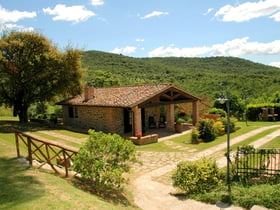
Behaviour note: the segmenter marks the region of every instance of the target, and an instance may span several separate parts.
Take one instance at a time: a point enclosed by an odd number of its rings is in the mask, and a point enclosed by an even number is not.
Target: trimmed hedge
[[[262,114],[262,108],[268,107],[270,108],[274,108],[274,113],[279,115],[278,116],[277,118],[276,116],[276,120],[280,121],[280,103],[267,103],[263,104],[251,104],[247,105],[247,119],[252,121],[256,121],[259,120],[259,116],[261,112]]]

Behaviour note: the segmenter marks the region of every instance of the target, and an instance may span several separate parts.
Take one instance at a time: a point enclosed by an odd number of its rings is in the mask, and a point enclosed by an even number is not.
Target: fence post
[[[32,156],[31,141],[32,141],[30,137],[27,137],[28,151],[29,166],[32,166]]]
[[[18,133],[15,132],[15,137],[16,145],[17,157],[20,158],[20,151],[19,144]]]
[[[63,148],[63,154],[64,162],[65,172],[65,176],[68,177],[68,165],[66,156],[65,151]]]

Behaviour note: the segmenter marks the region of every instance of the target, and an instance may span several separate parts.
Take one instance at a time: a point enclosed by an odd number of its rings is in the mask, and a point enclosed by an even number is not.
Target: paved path
[[[226,142],[216,146],[197,153],[191,152],[193,153],[172,153],[150,152],[142,152],[143,165],[135,169],[136,171],[140,171],[142,175],[136,178],[133,182],[135,202],[139,207],[145,210],[169,210],[173,209],[180,210],[209,209],[221,209],[215,205],[206,204],[192,200],[182,201],[171,195],[170,193],[175,191],[171,184],[165,184],[155,181],[156,178],[165,174],[171,171],[176,167],[177,163],[183,160],[196,160],[204,156],[210,156],[218,153],[227,147]],[[271,128],[280,127],[278,124],[273,126],[262,127],[257,129],[235,138],[231,139],[231,145],[238,143],[248,138]],[[272,137],[280,134],[280,129],[270,134],[271,138],[267,138],[260,143],[261,144],[265,143],[273,138]],[[223,166],[225,158],[224,156],[218,160],[219,166]],[[237,209],[243,209],[235,206],[228,208],[232,210]],[[167,138],[163,139],[167,141]]]

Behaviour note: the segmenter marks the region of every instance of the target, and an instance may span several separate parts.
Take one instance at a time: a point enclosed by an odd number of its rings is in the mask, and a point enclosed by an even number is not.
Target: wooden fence
[[[27,147],[28,155],[28,161],[30,166],[34,165],[33,164],[33,159],[39,161],[38,169],[47,164],[57,173],[60,173],[59,167],[56,165],[59,165],[63,167],[65,171],[65,176],[68,176],[69,169],[72,163],[70,159],[78,153],[78,149],[63,145],[53,141],[39,139],[27,134],[13,128],[12,127],[12,131],[15,132],[15,139],[16,145],[17,157],[21,157],[20,148],[20,140]]]
[[[247,148],[241,147],[242,148],[238,148],[235,160],[236,166],[236,172],[238,177],[240,178],[244,178],[248,179],[248,178],[264,176],[280,175],[280,149],[256,149],[248,147]]]

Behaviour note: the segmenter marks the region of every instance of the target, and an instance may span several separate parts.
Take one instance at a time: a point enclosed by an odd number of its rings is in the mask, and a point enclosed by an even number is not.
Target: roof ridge
[[[95,89],[106,89],[117,88],[121,88],[134,87],[149,86],[163,85],[170,86],[174,86],[173,83],[153,83],[149,84],[141,84],[129,85],[113,86],[97,87],[92,87]]]

